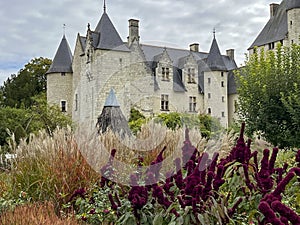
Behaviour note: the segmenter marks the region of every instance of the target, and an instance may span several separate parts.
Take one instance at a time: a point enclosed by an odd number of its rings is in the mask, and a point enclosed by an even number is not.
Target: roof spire
[[[106,12],[106,1],[104,0],[104,3],[103,8],[105,14]]]

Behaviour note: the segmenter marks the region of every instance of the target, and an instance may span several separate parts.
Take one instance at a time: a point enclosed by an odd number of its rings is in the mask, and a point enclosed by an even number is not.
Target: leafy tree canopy
[[[266,52],[263,50],[259,51],[255,50],[246,63],[244,67],[237,71],[238,90],[239,98],[238,112],[241,119],[247,122],[248,134],[252,135],[255,132],[261,132],[264,137],[271,143],[282,148],[287,147],[300,147],[300,141],[299,137],[300,133],[300,124],[299,120],[300,114],[299,90],[300,82],[300,46],[294,45],[291,48],[283,47],[279,44],[275,52],[271,51]]]
[[[4,85],[0,87],[0,105],[3,106],[14,107],[18,108],[22,107],[29,108],[33,103],[32,97],[39,94],[39,93],[46,92],[46,73],[50,66],[52,62],[52,60],[45,58],[41,57],[39,58],[35,58],[25,65],[24,68],[19,71],[17,76],[14,74],[4,82]]]

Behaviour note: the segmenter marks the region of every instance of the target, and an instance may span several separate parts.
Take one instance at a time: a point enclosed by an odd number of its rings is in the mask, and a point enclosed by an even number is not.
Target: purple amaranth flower
[[[167,172],[166,176],[166,180],[164,186],[163,184],[163,188],[167,195],[169,195],[174,202],[174,192],[170,191],[170,190],[174,185],[173,180],[174,172],[172,171],[168,172]]]
[[[110,157],[106,165],[105,165],[100,169],[101,175],[100,186],[103,187],[105,186],[105,184],[110,187],[111,186],[113,185],[113,182],[111,182],[112,177],[113,173],[113,161],[116,153],[116,149],[113,149],[111,152]]]
[[[89,213],[90,214],[95,214],[96,213],[95,209],[91,209]]]
[[[233,207],[228,210],[228,216],[231,217],[232,217],[240,203],[242,202],[243,198],[239,198],[237,202],[233,205]]]
[[[285,190],[286,185],[292,180],[295,175],[295,173],[292,169],[286,176],[278,185],[274,191],[271,193],[276,197],[281,195]]]
[[[280,220],[284,225],[289,225],[289,223],[288,219],[282,216],[281,215]]]
[[[176,158],[174,162],[175,162],[176,168],[177,173],[176,173],[174,177],[175,177],[175,183],[176,185],[180,190],[184,188],[184,184],[181,168],[180,162],[180,158]]]
[[[264,194],[268,192],[272,189],[274,182],[271,176],[271,174],[269,168],[269,153],[270,153],[268,149],[265,149],[263,152],[263,157],[261,161],[261,168],[256,177],[258,183],[258,187],[260,188],[262,193]]]
[[[254,188],[254,186],[251,182],[249,177],[248,168],[248,164],[245,164],[244,162],[243,167],[245,178],[245,182],[250,191],[252,191]]]
[[[83,188],[79,188],[81,189],[78,189],[75,191],[74,192],[70,198],[69,202],[70,201],[71,201],[75,198],[79,196],[82,198],[86,197],[85,196],[86,190]]]
[[[272,154],[269,162],[269,170],[272,174],[274,171],[274,167],[278,152],[279,151],[278,148],[273,148]]]
[[[215,174],[211,171],[210,170],[207,174],[207,180],[204,188],[202,192],[202,198],[205,202],[207,200],[209,196],[212,189],[212,182],[214,175]]]
[[[265,217],[265,224],[270,223],[274,225],[285,225],[280,221],[281,220],[277,218],[275,213],[271,208],[267,202],[263,201],[261,201],[258,207],[258,208],[262,213]]]
[[[225,181],[222,177],[223,177],[224,167],[223,165],[218,165],[217,169],[217,173],[213,182],[213,188],[215,192],[219,192],[218,191],[221,185],[222,185],[226,182]]]
[[[300,216],[291,209],[279,201],[274,201],[271,205],[272,208],[276,211],[282,216],[289,220],[291,223],[296,225],[300,224]]]
[[[253,158],[254,164],[256,171],[258,171],[258,161],[257,157],[258,155],[258,151],[254,151],[253,154],[252,152],[250,158]]]
[[[111,203],[111,207],[113,210],[117,210],[118,208],[117,204],[115,202],[111,193],[108,194],[108,195],[110,203]]]

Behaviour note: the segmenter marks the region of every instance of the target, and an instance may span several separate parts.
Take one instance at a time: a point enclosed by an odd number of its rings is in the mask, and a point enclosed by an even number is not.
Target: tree
[[[238,94],[239,94],[238,112],[241,119],[247,123],[247,131],[250,136],[255,132],[261,132],[264,137],[272,144],[281,147],[294,147],[300,144],[294,135],[298,128],[293,121],[294,116],[289,108],[294,101],[286,101],[297,92],[295,85],[299,87],[300,83],[300,47],[295,45],[290,48],[283,47],[279,44],[276,49],[276,52],[270,51],[266,52],[262,50],[258,53],[257,48],[249,59],[244,67],[237,71]]]
[[[18,75],[13,75],[5,81],[3,86],[0,87],[1,97],[0,99],[2,107],[3,106],[15,107],[20,108],[22,104],[26,108],[30,107],[33,104],[32,97],[39,94],[39,93],[46,92],[46,73],[50,66],[52,62],[51,60],[46,58],[41,57],[39,58],[35,58],[25,65],[23,69],[18,72]]]

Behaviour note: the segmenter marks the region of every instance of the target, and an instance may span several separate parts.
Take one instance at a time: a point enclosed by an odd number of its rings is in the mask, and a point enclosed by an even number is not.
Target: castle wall
[[[293,43],[296,44],[300,44],[300,8],[296,8],[287,11],[288,32],[289,41],[289,45]]]

